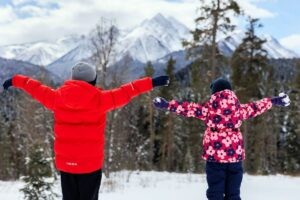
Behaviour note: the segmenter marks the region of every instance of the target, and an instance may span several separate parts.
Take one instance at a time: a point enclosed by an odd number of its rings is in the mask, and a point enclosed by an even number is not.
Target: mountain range
[[[177,61],[177,70],[184,67],[189,63],[185,59],[185,52],[181,44],[183,39],[190,39],[191,35],[187,27],[172,17],[167,17],[161,14],[157,14],[153,18],[144,20],[142,23],[130,30],[118,30],[119,34],[118,41],[116,47],[116,55],[115,64],[129,57],[135,68],[130,69],[131,73],[135,73],[142,70],[137,67],[144,65],[147,61],[151,61],[158,66],[165,64],[171,54]],[[83,60],[89,60],[92,54],[90,43],[90,36],[74,35],[70,35],[53,41],[41,41],[23,44],[0,46],[0,57],[5,58],[29,62],[35,65],[44,66],[48,70],[64,79],[69,76],[72,66],[77,62]],[[296,53],[282,46],[276,39],[269,35],[260,36],[268,41],[264,44],[264,48],[269,51],[269,57],[276,59],[283,58],[287,59],[300,57]],[[218,44],[221,52],[229,57],[241,42],[244,35],[243,31],[238,30],[225,37],[219,39]]]
[[[45,83],[50,85],[55,86],[59,83],[62,82],[62,79],[45,68],[40,66],[29,63],[28,62],[20,61],[12,59],[6,59],[0,58],[0,81],[1,85],[6,79],[10,78],[14,75],[17,74],[21,74],[25,75],[39,79],[42,78]],[[0,87],[1,91],[2,87]]]

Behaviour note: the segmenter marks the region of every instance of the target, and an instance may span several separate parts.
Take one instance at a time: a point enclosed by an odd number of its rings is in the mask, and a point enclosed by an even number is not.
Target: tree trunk
[[[217,8],[214,14],[214,18],[213,16],[214,21],[212,33],[212,50],[211,61],[212,77],[216,77],[217,73],[216,72],[216,55],[217,41],[217,33],[219,17],[220,4],[220,0],[218,0],[217,3]]]
[[[150,151],[149,153],[151,165],[151,168],[153,168],[154,151],[154,147],[155,133],[153,125],[153,110],[151,94],[148,95],[149,99],[148,103],[149,117],[149,124],[150,140],[150,147],[149,151]]]
[[[173,165],[174,163],[173,164],[173,159],[174,151],[173,153],[174,147],[173,149],[174,145],[174,134],[173,129],[171,116],[168,116],[167,121],[167,133],[168,137],[167,144],[167,150],[168,166],[168,170],[171,170],[172,171],[174,167]]]

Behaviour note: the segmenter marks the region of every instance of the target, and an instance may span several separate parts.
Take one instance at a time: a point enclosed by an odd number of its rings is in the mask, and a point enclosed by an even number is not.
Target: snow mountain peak
[[[121,39],[120,48],[121,55],[129,55],[135,59],[142,62],[153,61],[158,59],[172,52],[182,49],[181,42],[183,38],[189,37],[189,31],[187,27],[175,19],[173,18],[168,18],[163,15],[159,13],[150,19],[145,20],[137,27],[129,32],[125,37]]]
[[[70,51],[77,46],[80,41],[82,40],[82,36],[74,35],[69,35],[58,39],[54,42],[50,41],[41,41],[22,44],[16,45],[8,45],[0,47],[0,51],[1,55],[5,58],[14,59],[29,62],[33,64],[38,65],[46,66]]]
[[[185,57],[179,58],[180,56],[184,55],[184,49],[182,46],[182,39],[191,40],[190,30],[182,23],[173,17],[167,16],[159,13],[149,19],[146,19],[133,29],[129,30],[120,30],[116,27],[118,38],[115,49],[117,57],[114,62],[118,62],[126,57],[130,57],[130,59],[139,63],[145,63],[148,61],[157,62],[163,60],[170,55],[175,53],[183,66]],[[92,54],[90,46],[92,35],[86,36],[73,34],[62,37],[53,42],[45,41],[34,42],[25,44],[0,46],[0,55],[5,58],[26,61],[38,65],[47,66],[48,69],[60,76],[67,77],[73,64],[82,60],[89,60]],[[296,53],[287,49],[280,44],[276,39],[269,35],[260,36],[268,41],[263,46],[269,53],[270,58],[291,58],[300,57]],[[231,56],[234,51],[241,43],[245,35],[244,31],[240,30],[236,31],[219,39],[218,44],[220,50],[224,55]]]
[[[286,48],[279,43],[277,39],[276,39],[272,36],[268,34],[263,34],[258,36],[261,37],[259,38],[266,40],[265,44],[263,46],[264,49],[268,51],[268,57],[271,58],[275,59],[284,58],[289,59],[294,58],[298,58],[299,56],[298,54]],[[246,33],[241,30],[237,30],[230,34],[230,35],[220,39],[218,43],[219,48],[222,53],[227,56],[231,56],[235,49],[242,43],[244,36],[245,38],[245,34]]]

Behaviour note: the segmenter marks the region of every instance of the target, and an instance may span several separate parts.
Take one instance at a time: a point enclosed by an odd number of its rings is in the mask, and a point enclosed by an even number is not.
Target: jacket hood
[[[210,115],[214,118],[215,116],[219,116],[217,120],[224,123],[217,124],[219,123],[215,124],[216,123],[211,124],[211,127],[216,125],[221,126],[218,128],[223,128],[221,124],[227,124],[224,122],[229,122],[236,128],[237,128],[241,125],[238,119],[233,121],[230,119],[236,118],[239,114],[240,103],[239,100],[234,92],[226,89],[216,93],[212,95],[209,101],[209,107],[210,111],[209,115]],[[213,120],[215,119],[210,119]]]
[[[95,87],[88,83],[84,81],[74,80],[69,80],[65,82],[63,86],[58,89],[59,100],[58,105],[59,107],[63,107],[68,109],[77,110],[84,110],[95,107],[95,105],[98,105],[99,99],[99,91],[101,91],[101,89]]]
[[[235,108],[239,107],[240,103],[238,98],[235,93],[231,90],[230,89],[226,89],[212,94],[210,99],[210,103],[212,103],[216,100],[221,103],[226,103],[226,105],[219,105],[223,108],[234,105],[237,107]]]
[[[232,98],[236,101],[239,101],[236,95],[232,90],[228,89],[223,89],[225,90],[219,91],[211,95],[211,99],[220,98],[226,97],[228,98]]]

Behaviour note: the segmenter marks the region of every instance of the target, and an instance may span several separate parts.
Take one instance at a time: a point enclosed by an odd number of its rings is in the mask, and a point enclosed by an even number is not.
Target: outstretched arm
[[[272,108],[272,106],[283,106],[285,107],[289,105],[290,104],[290,100],[288,96],[286,94],[282,93],[277,97],[269,98],[265,98],[261,100],[253,102],[246,104],[241,104],[240,107],[240,111],[241,115],[244,120],[255,117],[262,114]]]
[[[153,89],[153,87],[162,86],[167,85],[169,81],[169,77],[167,76],[162,76],[153,79],[149,77],[144,78],[136,80],[132,82],[125,84],[118,88],[111,90],[105,91],[101,99],[103,103],[102,102],[102,107],[103,105],[105,111],[108,111],[119,108],[125,105],[130,102],[133,98],[139,95],[149,91]]]
[[[4,82],[3,86],[6,91],[10,86],[13,86],[19,88],[23,90],[46,107],[49,109],[53,110],[54,108],[55,91],[51,88],[47,86],[43,85],[38,81],[22,75],[15,75],[12,79],[8,79],[8,80]]]
[[[194,117],[202,120],[206,120],[206,118],[208,110],[205,105],[203,105],[191,102],[179,102],[175,100],[173,100],[169,102],[164,99],[160,97],[156,97],[153,101],[154,106],[158,108],[168,110],[178,115],[180,115],[186,117]]]

